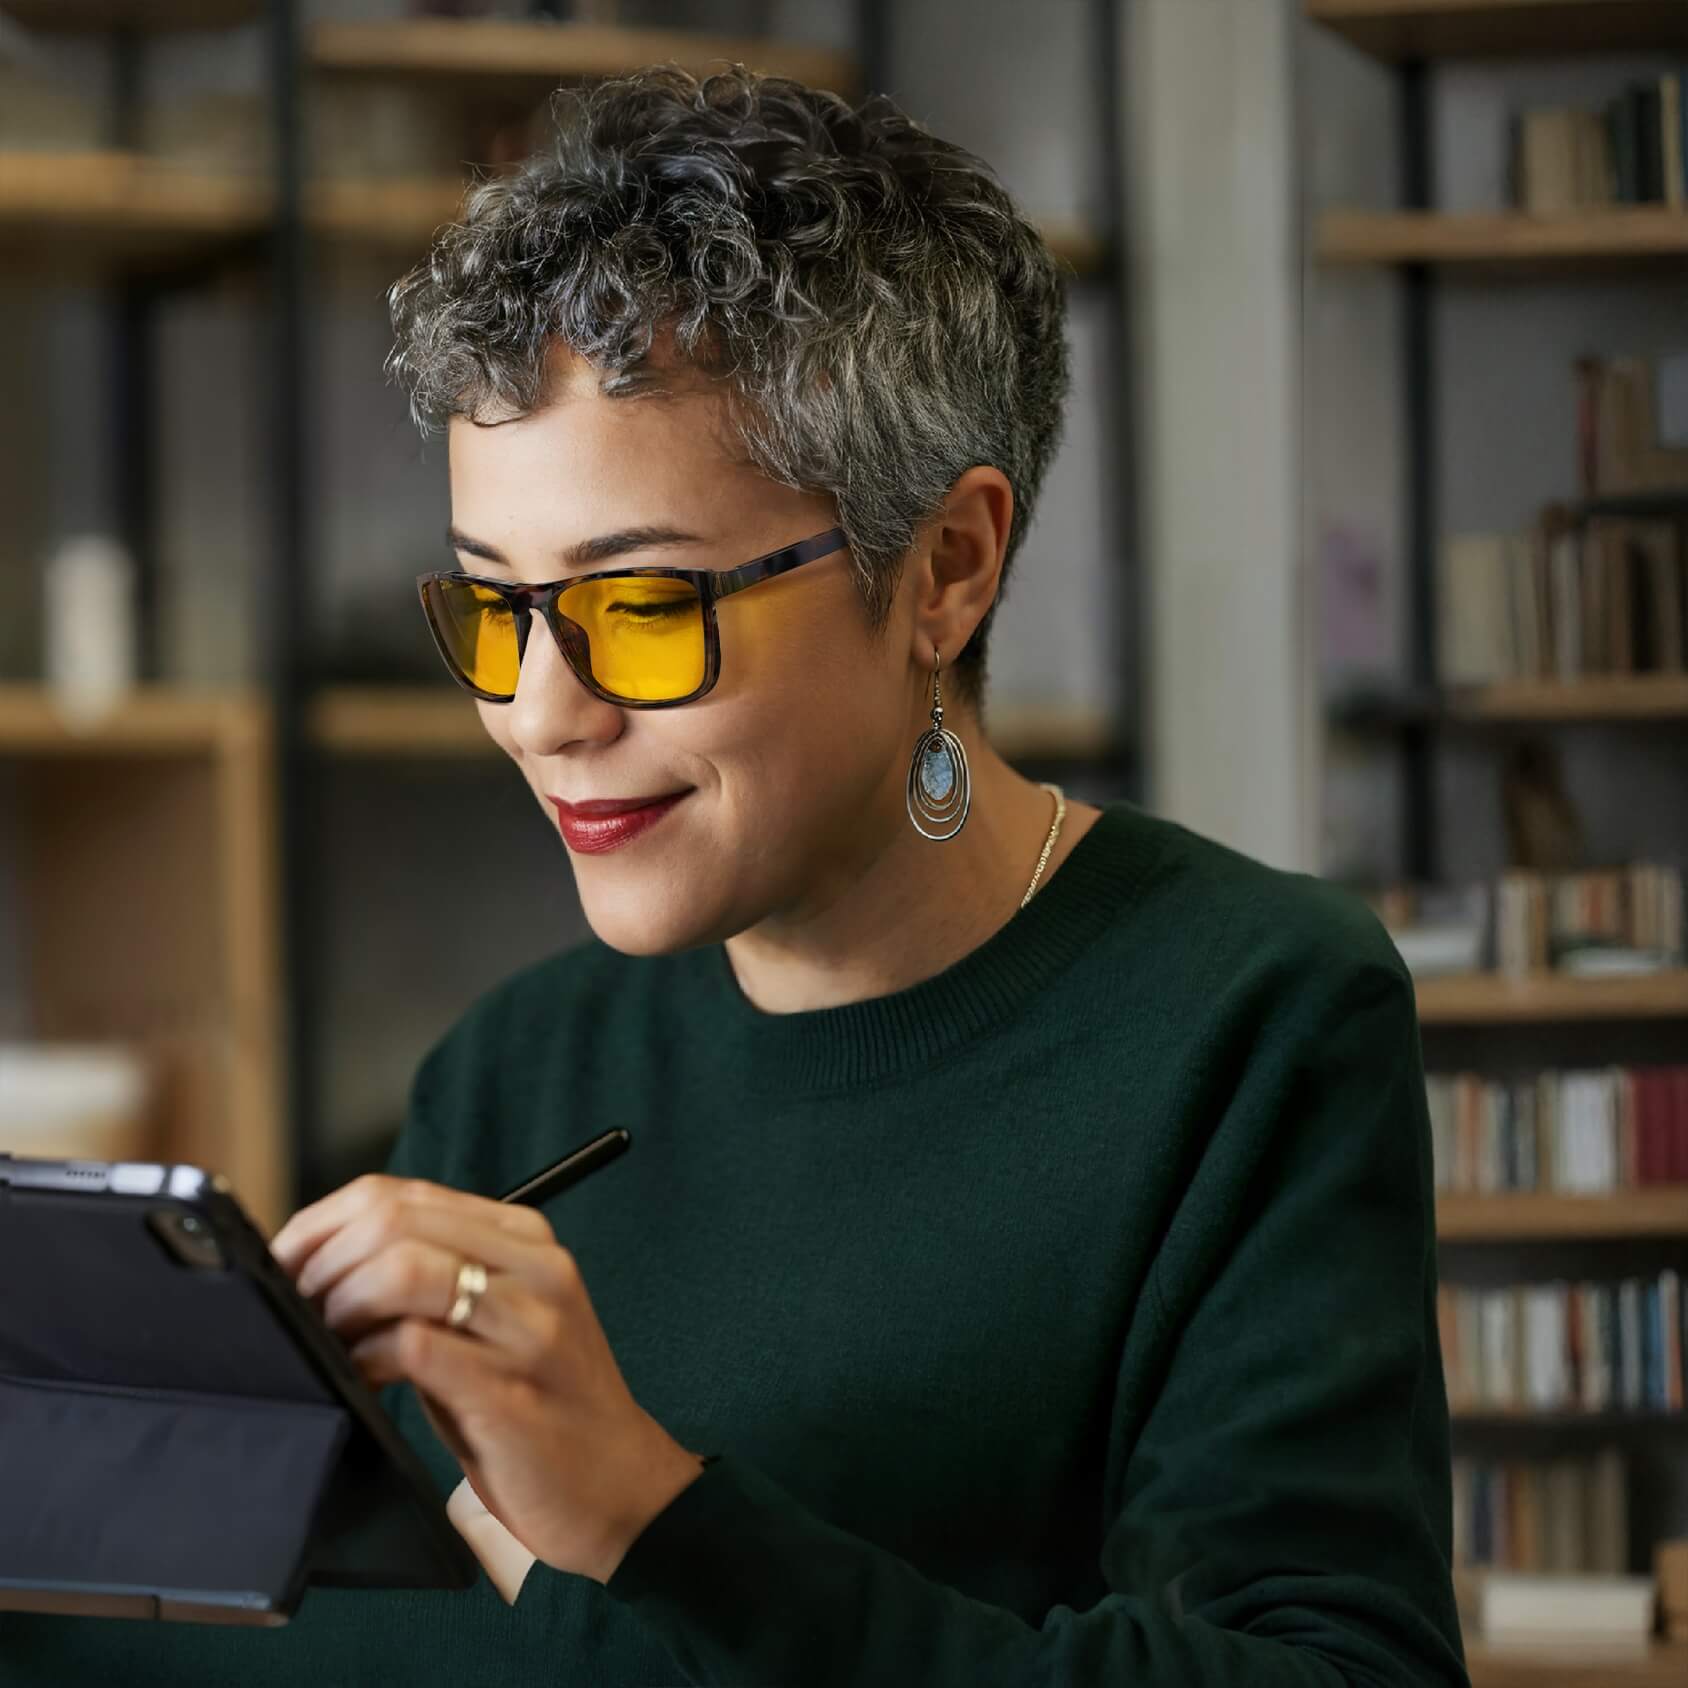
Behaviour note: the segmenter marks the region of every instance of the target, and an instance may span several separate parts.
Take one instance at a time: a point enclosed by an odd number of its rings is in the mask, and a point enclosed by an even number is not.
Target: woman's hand
[[[422,1180],[370,1173],[293,1214],[270,1241],[271,1252],[349,1348],[350,1358],[373,1388],[403,1377],[414,1384],[430,1422],[491,1514],[538,1560],[606,1583],[637,1535],[703,1470],[700,1457],[683,1448],[631,1398],[574,1260],[537,1208],[499,1202]],[[485,1265],[488,1284],[465,1328],[447,1326],[459,1266],[467,1259]]]

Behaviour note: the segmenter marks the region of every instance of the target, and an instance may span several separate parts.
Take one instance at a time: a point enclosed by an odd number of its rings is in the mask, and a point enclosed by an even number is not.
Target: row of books
[[[1453,1557],[1455,1565],[1515,1570],[1622,1574],[1628,1565],[1627,1459],[1619,1449],[1606,1447],[1593,1454],[1542,1459],[1496,1459],[1457,1455],[1451,1461],[1453,1508]]]
[[[1568,107],[1529,108],[1510,117],[1509,187],[1514,205],[1537,215],[1604,205],[1654,203],[1681,206],[1685,198],[1684,154],[1688,149],[1688,110],[1683,105],[1681,72],[1675,71],[1644,81],[1632,81],[1600,108]]]
[[[1438,659],[1441,683],[1451,687],[1524,679],[1574,680],[1588,676],[1684,672],[1688,665],[1688,555],[1682,519],[1594,516],[1579,522],[1553,509],[1525,533],[1456,533],[1444,539],[1439,558]]]
[[[1639,970],[1643,957],[1658,966],[1680,964],[1684,949],[1684,912],[1681,870],[1668,864],[1636,862],[1624,867],[1555,874],[1529,869],[1509,869],[1498,875],[1489,948],[1495,969],[1511,977],[1553,967],[1584,972]],[[1632,952],[1635,966],[1617,956],[1611,969],[1600,964],[1602,949]]]
[[[1427,1073],[1426,1082],[1437,1192],[1480,1195],[1525,1190],[1597,1195],[1660,1184],[1688,1184],[1688,1065],[1656,1065],[1575,1070],[1548,1069],[1526,1077],[1493,1078],[1469,1071]]]
[[[1688,491],[1688,353],[1674,352],[1656,358],[1580,356],[1572,362],[1576,394],[1576,444],[1582,498],[1643,493],[1667,495]]]
[[[1513,977],[1548,970],[1587,975],[1637,974],[1681,965],[1684,957],[1685,921],[1681,870],[1671,865],[1641,861],[1623,867],[1550,874],[1531,869],[1507,869],[1494,880],[1439,886],[1406,881],[1380,887],[1360,884],[1350,887],[1377,915],[1416,979],[1490,971]]]
[[[1488,1287],[1438,1283],[1437,1317],[1449,1406],[1451,1412],[1599,1412],[1611,1410],[1681,1412],[1684,1405],[1684,1300],[1679,1272],[1667,1267],[1654,1276],[1629,1276],[1617,1281],[1553,1281]]]

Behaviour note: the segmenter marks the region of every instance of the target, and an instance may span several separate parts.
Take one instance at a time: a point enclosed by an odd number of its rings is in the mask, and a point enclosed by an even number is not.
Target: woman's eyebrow
[[[658,547],[710,543],[706,537],[663,524],[654,524],[626,528],[583,540],[561,549],[556,555],[557,564],[569,569],[584,567],[631,552]],[[508,559],[494,547],[474,539],[449,524],[446,533],[447,541],[455,550],[508,566]]]

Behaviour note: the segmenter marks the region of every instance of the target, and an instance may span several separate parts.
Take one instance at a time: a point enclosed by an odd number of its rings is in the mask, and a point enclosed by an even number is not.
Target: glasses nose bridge
[[[516,626],[518,677],[527,667],[527,646],[535,612],[548,629],[555,647],[577,683],[590,693],[590,653],[584,629],[561,612],[560,599],[565,583],[547,589],[527,588],[511,599]]]

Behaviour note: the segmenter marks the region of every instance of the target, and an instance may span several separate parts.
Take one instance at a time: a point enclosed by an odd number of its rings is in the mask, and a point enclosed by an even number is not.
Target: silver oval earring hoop
[[[938,676],[940,654],[934,646],[932,725],[918,739],[911,758],[907,784],[907,803],[910,820],[923,837],[938,841],[953,838],[966,822],[970,808],[970,778],[963,741],[942,726],[943,712]]]

